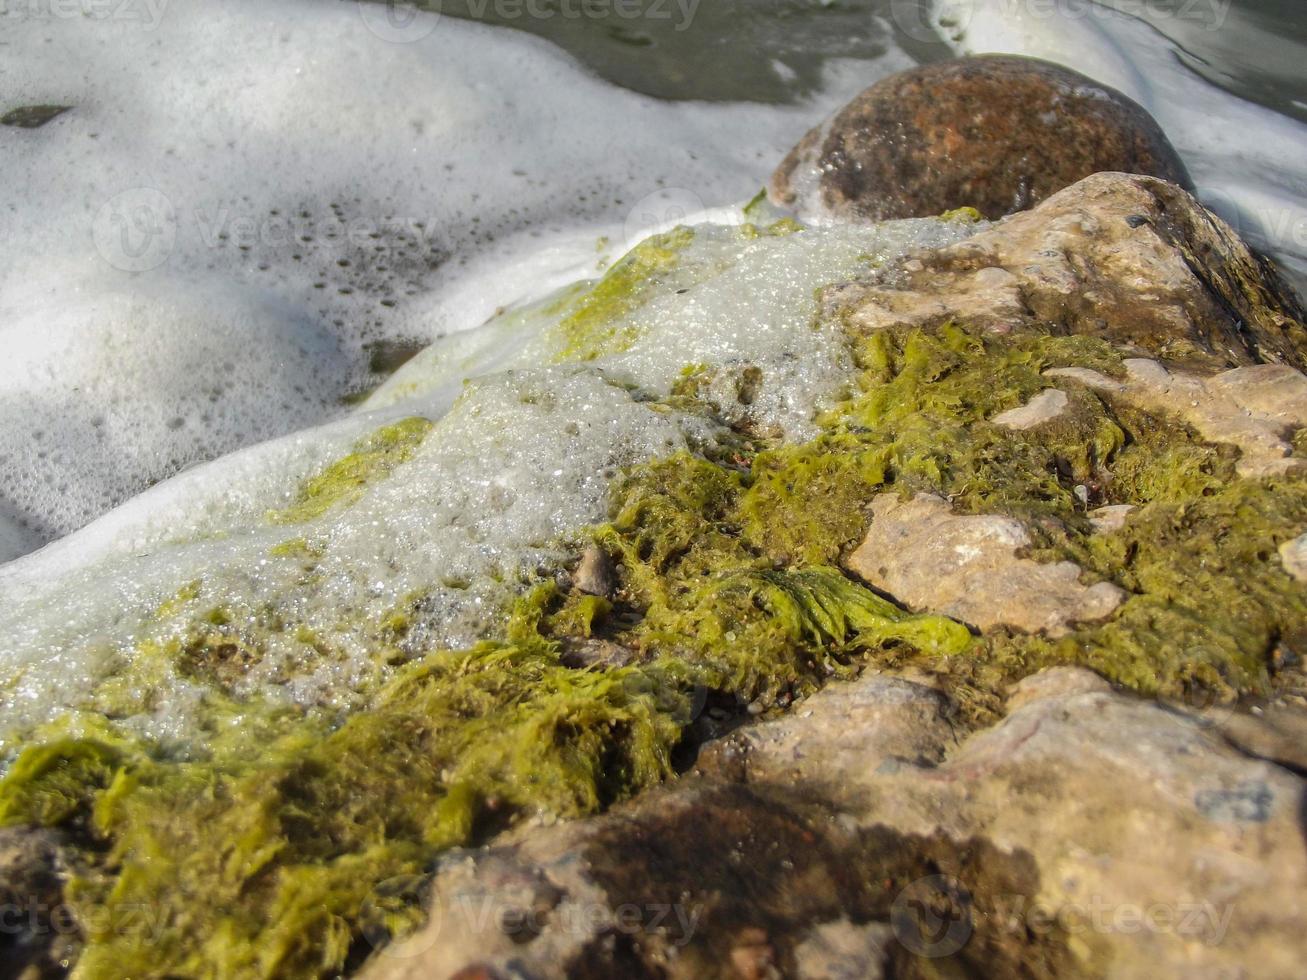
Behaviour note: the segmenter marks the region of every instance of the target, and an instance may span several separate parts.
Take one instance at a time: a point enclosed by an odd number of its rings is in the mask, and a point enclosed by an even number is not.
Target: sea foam
[[[0,496],[8,519],[27,528],[0,541],[0,558],[74,530],[178,468],[342,414],[341,398],[376,383],[369,356],[376,342],[424,343],[483,322],[499,307],[538,295],[595,257],[598,237],[618,244],[649,224],[749,197],[808,124],[870,79],[907,64],[901,52],[841,74],[837,65],[817,103],[787,106],[659,101],[606,84],[546,42],[522,33],[423,13],[395,28],[385,5],[317,0],[189,0],[96,7],[93,16],[34,0],[4,7],[3,107],[62,105],[73,108],[37,129],[3,128],[0,157],[9,190],[0,253]]]

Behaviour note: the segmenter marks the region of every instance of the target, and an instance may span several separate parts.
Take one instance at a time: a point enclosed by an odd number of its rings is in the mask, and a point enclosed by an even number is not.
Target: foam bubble
[[[219,456],[253,439],[266,439],[317,421],[337,409],[331,396],[349,376],[350,369],[337,344],[314,320],[276,296],[250,289],[237,294],[155,275],[134,280],[130,289],[112,280],[82,280],[73,296],[68,289],[11,294],[4,329],[11,346],[0,364],[0,458],[4,496],[36,535],[54,536],[77,528],[125,499],[194,462]]]
[[[237,698],[348,711],[387,673],[395,655],[467,646],[497,631],[506,603],[528,577],[557,570],[572,536],[607,517],[610,489],[625,467],[725,440],[726,424],[772,426],[801,438],[814,409],[856,374],[840,334],[815,326],[816,288],[917,246],[959,240],[978,227],[929,219],[887,223],[875,228],[814,228],[781,235],[708,224],[649,241],[615,269],[627,289],[592,326],[596,337],[625,336],[632,341],[602,355],[570,343],[560,324],[597,288],[589,281],[564,292],[564,309],[548,299],[445,342],[401,372],[387,391],[343,420],[250,448],[176,476],[56,545],[0,568],[0,693],[8,740],[71,711],[105,714],[183,751],[202,746],[215,685]],[[259,651],[235,676],[220,682],[186,672],[184,652],[197,642],[197,630],[216,630],[231,649]],[[318,507],[303,507],[305,482],[353,452],[349,474],[370,473],[359,488]],[[662,400],[689,361],[706,373],[712,408]],[[406,623],[403,639],[385,638],[384,624],[399,614]],[[740,398],[740,381],[751,374],[749,399]]]
[[[873,77],[907,63],[894,51],[860,75],[834,65],[830,88],[815,105],[781,106],[665,102],[618,89],[595,78],[551,45],[522,33],[419,13],[396,39],[366,21],[384,7],[316,0],[210,0],[204,3],[127,4],[115,15],[63,17],[47,4],[19,4],[5,14],[5,105],[65,104],[73,108],[35,130],[6,129],[0,160],[11,188],[0,249],[0,343],[30,350],[48,380],[44,404],[12,371],[0,373],[7,461],[0,469],[0,493],[44,538],[68,532],[177,466],[329,417],[339,398],[381,380],[369,371],[369,346],[379,340],[422,342],[481,323],[500,305],[527,298],[594,253],[596,236],[619,239],[649,195],[721,203],[747,198],[810,122]],[[181,352],[207,350],[209,331],[228,332],[231,319],[261,324],[229,376],[224,410],[212,412],[205,373]],[[312,371],[286,361],[281,385],[257,362],[295,350],[310,333],[336,350]],[[72,337],[93,320],[114,343],[111,357],[102,343],[68,357],[39,336]],[[119,412],[113,437],[100,443],[95,420],[122,407],[131,377],[139,378],[134,420]],[[192,289],[204,308],[174,315]]]

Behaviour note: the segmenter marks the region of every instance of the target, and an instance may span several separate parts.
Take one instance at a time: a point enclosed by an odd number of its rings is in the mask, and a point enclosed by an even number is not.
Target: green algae
[[[753,222],[747,222],[739,227],[739,234],[746,240],[753,240],[768,237],[783,237],[803,231],[803,226],[793,218],[785,217],[766,224],[757,224]]]
[[[67,888],[74,911],[141,903],[159,914],[149,937],[85,929],[77,976],[314,976],[338,971],[368,949],[365,938],[396,933],[417,921],[416,888],[395,890],[388,883],[419,880],[442,849],[480,841],[522,818],[588,814],[671,776],[672,752],[692,718],[691,689],[707,688],[745,703],[778,706],[866,663],[918,665],[938,675],[970,720],[994,718],[1007,682],[1048,664],[1076,663],[1141,692],[1183,697],[1256,693],[1273,684],[1272,651],[1307,643],[1307,601],[1274,557],[1278,545],[1307,528],[1307,481],[1293,477],[1257,482],[1236,476],[1233,451],[1209,445],[1179,421],[1139,411],[1044,370],[1073,365],[1119,374],[1120,355],[1097,339],[1032,334],[1001,336],[950,326],[850,337],[862,375],[809,443],[698,455],[686,452],[635,467],[614,489],[611,519],[591,536],[618,561],[619,590],[612,599],[566,593],[549,578],[522,596],[505,620],[502,636],[465,652],[421,652],[347,717],[287,711],[233,697],[228,674],[248,655],[225,612],[190,582],[162,607],[171,616],[195,615],[190,633],[148,649],[137,670],[180,669],[205,682],[226,719],[209,757],[188,760],[114,729],[39,733],[0,782],[0,822],[61,826],[81,844],[85,865]],[[1114,618],[1055,640],[998,630],[979,638],[943,617],[909,614],[834,567],[865,531],[868,504],[878,492],[943,493],[959,512],[1013,514],[1030,525],[1038,560],[1069,559],[1129,594]],[[363,440],[353,455],[307,483],[299,506],[321,513],[390,471],[427,431],[416,424],[413,443]],[[1068,393],[1068,409],[1052,421],[1018,433],[987,421],[1054,385]],[[566,667],[561,650],[594,637],[631,651],[635,662],[615,669]],[[1124,528],[1096,531],[1086,511],[1109,502],[1136,506]],[[709,370],[688,368],[673,398],[695,403]],[[397,637],[407,631],[409,614],[401,607],[380,626]],[[307,557],[293,538],[283,557]]]
[[[124,739],[122,748],[87,739],[64,739],[24,751],[0,785],[2,822],[63,826],[103,852],[97,867],[76,878],[67,891],[73,911],[130,905],[154,909],[158,922],[153,935],[87,935],[76,976],[315,976],[341,967],[366,923],[362,921],[377,882],[421,871],[439,850],[471,840],[481,820],[516,812],[574,815],[591,811],[670,774],[669,750],[678,736],[679,695],[644,671],[574,671],[559,665],[555,650],[538,638],[526,648],[487,644],[467,653],[434,654],[406,667],[377,694],[370,708],[334,727],[321,718],[304,719],[272,742],[221,754],[222,762],[174,762],[149,745]]]
[[[695,233],[691,228],[680,226],[670,231],[647,238],[616,262],[598,282],[577,297],[566,302],[567,312],[552,330],[556,334],[559,351],[555,359],[557,363],[590,361],[602,356],[627,350],[638,338],[637,329],[625,319],[640,307],[660,278],[676,267],[682,251],[693,241]]]
[[[1191,699],[1264,693],[1273,682],[1269,667],[1278,645],[1307,642],[1307,601],[1274,557],[1277,546],[1307,528],[1301,477],[1259,482],[1237,478],[1235,450],[1206,443],[1181,421],[1139,409],[1043,371],[1073,364],[1119,375],[1121,355],[1098,339],[1034,334],[999,336],[951,324],[934,331],[891,331],[854,339],[863,373],[859,389],[822,420],[823,433],[807,444],[771,448],[754,456],[748,470],[684,457],[651,466],[627,493],[614,527],[630,531],[625,549],[609,535],[636,592],[652,601],[644,632],[659,628],[669,596],[693,622],[672,632],[700,631],[707,649],[730,642],[714,620],[725,612],[720,594],[708,601],[675,580],[681,563],[698,572],[745,561],[762,568],[829,565],[857,543],[867,523],[866,506],[878,491],[942,493],[960,513],[1005,513],[1024,520],[1036,541],[1033,558],[1076,561],[1093,578],[1115,583],[1129,594],[1120,611],[1105,624],[1084,627],[1057,642],[999,631],[976,642],[964,662],[917,642],[877,654],[891,664],[911,658],[957,677],[982,718],[994,716],[1004,684],[1046,664],[1083,665],[1141,693]],[[1069,394],[1067,407],[1058,417],[1025,431],[1013,431],[987,421],[1055,384]],[[1137,507],[1125,529],[1107,534],[1094,528],[1087,511],[1111,503]],[[729,657],[719,649],[699,655],[718,661],[725,677],[733,676]],[[782,672],[791,683],[802,673],[791,666]]]
[[[349,503],[359,499],[368,484],[384,477],[409,458],[431,429],[433,423],[422,417],[410,417],[382,427],[357,442],[351,453],[332,463],[304,482],[289,507],[269,512],[268,521],[278,524],[295,524],[312,520],[338,505]]]
[[[859,342],[858,359],[864,371],[860,390],[822,419],[824,432],[810,443],[769,450],[755,458],[743,510],[742,535],[778,561],[834,562],[866,526],[865,506],[880,487],[938,492],[953,496],[957,507],[970,512],[1003,511],[1023,516],[1065,515],[1076,510],[1073,489],[1060,475],[1064,472],[1082,481],[1121,443],[1123,436],[1092,393],[1078,393],[1064,419],[1031,433],[1014,433],[984,421],[1051,386],[1041,372],[1049,367],[1088,362],[1115,374],[1121,361],[1105,343],[1087,338],[987,338],[950,325],[935,333],[875,334]]]
[[[442,849],[482,839],[500,826],[537,813],[565,817],[591,812],[671,776],[671,751],[691,720],[689,689],[708,685],[747,700],[795,687],[811,689],[832,672],[847,672],[854,652],[875,645],[916,643],[933,650],[971,642],[965,630],[938,617],[909,615],[830,568],[783,570],[762,567],[723,537],[707,536],[718,552],[693,558],[673,547],[644,549],[639,540],[650,525],[681,511],[678,539],[691,551],[706,546],[692,523],[707,515],[725,519],[740,490],[737,478],[687,456],[631,473],[615,522],[598,534],[619,541],[633,571],[643,550],[649,588],[660,584],[654,567],[676,565],[676,574],[661,576],[666,601],[647,604],[628,639],[639,646],[640,663],[611,671],[563,667],[559,641],[601,630],[613,607],[604,599],[563,594],[551,579],[525,594],[509,614],[502,639],[465,652],[432,653],[404,667],[343,723],[320,713],[271,721],[258,703],[240,705],[242,725],[224,728],[209,759],[174,759],[162,748],[119,733],[116,743],[76,738],[51,739],[22,753],[0,786],[3,822],[60,826],[81,840],[91,865],[69,885],[67,898],[74,911],[129,905],[156,909],[157,921],[150,935],[86,932],[77,977],[133,975],[314,976],[341,968],[365,936],[416,922],[417,907],[379,899],[382,883],[423,873]]]
[[[781,623],[792,637],[804,637],[815,645],[832,643],[840,647],[871,647],[890,642],[903,642],[927,654],[945,655],[965,653],[973,644],[972,636],[964,626],[943,617],[911,615],[885,599],[849,580],[836,568],[818,566],[790,572],[762,571],[744,575],[744,584],[767,611]]]
[[[940,219],[946,221],[952,221],[969,224],[977,223],[984,220],[983,215],[975,208],[971,206],[965,206],[945,211],[940,214]]]
[[[999,636],[992,641],[996,656],[1018,658],[1034,666],[1071,662],[1092,668],[1107,678],[1146,694],[1159,694],[1191,703],[1227,701],[1246,693],[1267,693],[1273,686],[1277,650],[1296,660],[1307,646],[1307,595],[1278,562],[1277,548],[1307,527],[1307,480],[1246,481],[1221,472],[1230,460],[1206,447],[1194,446],[1193,455],[1215,461],[1210,483],[1191,495],[1193,463],[1180,469],[1172,487],[1131,513],[1123,528],[1107,533],[1053,536],[1044,553],[1068,558],[1126,589],[1129,597],[1111,620],[1055,642],[1033,637]]]
[[[66,897],[74,911],[130,906],[154,909],[157,921],[149,935],[87,932],[75,972],[80,978],[131,975],[312,976],[339,969],[373,923],[379,883],[422,873],[442,849],[470,842],[512,819],[538,813],[567,817],[594,811],[671,775],[671,750],[690,719],[687,689],[691,682],[719,682],[714,667],[660,648],[638,667],[602,671],[565,668],[546,632],[583,630],[605,604],[597,599],[580,625],[549,611],[561,596],[550,582],[523,596],[506,624],[506,640],[461,653],[434,653],[405,667],[373,697],[370,706],[337,725],[321,714],[293,720],[272,737],[233,727],[210,760],[172,760],[160,748],[120,734],[115,741],[68,736],[24,751],[0,784],[0,822],[59,827],[76,834],[96,859],[70,883]],[[776,572],[717,581],[712,586],[738,614],[737,627],[774,635],[773,654],[785,645],[817,649],[832,642],[928,639],[937,617],[912,617],[827,568],[789,575]],[[385,929],[416,922],[417,908],[390,908]]]

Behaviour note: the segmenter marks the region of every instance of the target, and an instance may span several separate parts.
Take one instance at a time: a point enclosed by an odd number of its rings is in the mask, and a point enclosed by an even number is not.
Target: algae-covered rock
[[[1067,68],[1032,58],[988,55],[920,66],[880,80],[807,135],[784,160],[770,179],[769,193],[774,203],[795,207],[804,218],[868,221],[931,215],[970,206],[991,220],[1031,207],[1084,177],[1107,170],[1151,175],[1191,187],[1184,165],[1149,113],[1122,93]]]
[[[1290,545],[1307,531],[1307,475],[1294,466],[1250,468],[1262,450],[1301,455],[1301,377],[1290,363],[1246,365],[1296,343],[1302,326],[1266,315],[1236,329],[1220,289],[1249,282],[1235,245],[1196,251],[1199,232],[1136,241],[1091,232],[1110,209],[1160,201],[1167,185],[1119,176],[1090,179],[1066,200],[992,226],[958,215],[866,227],[700,226],[647,240],[609,270],[418,355],[357,411],[329,425],[184,473],[66,542],[0,568],[0,825],[60,834],[78,980],[140,976],[320,977],[354,970],[368,957],[427,975],[805,973],[824,963],[905,976],[924,970],[903,930],[932,910],[961,915],[976,897],[965,970],[1063,974],[1119,953],[1077,934],[1009,929],[992,895],[1073,896],[1056,854],[1074,851],[1072,871],[1125,902],[1156,894],[1127,875],[1127,860],[1152,868],[1171,893],[1215,894],[1206,871],[1185,865],[1181,844],[1217,854],[1241,884],[1263,873],[1269,890],[1234,957],[1279,944],[1288,860],[1275,868],[1289,783],[1206,738],[1209,728],[1107,691],[1108,684],[1231,713],[1237,702],[1301,691],[1307,604]],[[1168,331],[1165,399],[1141,396],[1134,328],[1149,313]],[[1000,725],[1008,685],[1047,665],[1090,667],[1075,684],[1018,691],[1027,702]],[[1266,811],[1273,837],[1213,838],[1213,817]],[[1257,439],[1229,438],[1174,398],[1193,388]],[[1151,825],[1182,843],[1149,856],[1122,802],[1137,792]],[[149,907],[149,934],[100,927],[101,909]],[[961,884],[897,895],[943,868]],[[1009,263],[962,272],[968,246]],[[454,940],[427,943],[441,915],[458,926]],[[698,758],[704,777],[659,793]],[[1022,729],[1040,702],[1066,711]],[[1066,799],[1111,813],[1101,828]],[[1237,334],[1251,342],[1228,352],[1213,340]],[[1175,809],[1192,788],[1202,814]],[[1101,713],[1134,740],[1094,727]]]
[[[1150,409],[1181,417],[1210,442],[1234,445],[1241,451],[1237,467],[1241,475],[1253,477],[1281,474],[1301,467],[1305,461],[1294,457],[1291,434],[1307,426],[1307,376],[1285,365],[1266,364],[1233,369],[1207,377],[1179,371],[1172,372],[1153,360],[1133,358],[1125,359],[1126,376],[1118,381],[1087,368],[1060,368],[1049,370],[1052,376],[1072,378]]]
[[[737,976],[744,946],[765,955],[779,975],[821,976],[812,957],[865,964],[857,975],[930,976],[1223,976],[1256,962],[1258,976],[1286,978],[1297,975],[1307,866],[1299,821],[1307,783],[1289,771],[1239,752],[1197,719],[1109,691],[1093,674],[1059,669],[1014,692],[1012,713],[992,729],[962,738],[950,723],[947,699],[932,689],[881,674],[834,686],[799,705],[790,717],[739,730],[700,762],[698,774],[600,817],[564,826],[526,829],[489,849],[450,856],[434,875],[428,924],[364,972],[370,980],[454,976],[471,965],[544,977],[608,975]]]
[[[1303,368],[1307,339],[1301,306],[1270,265],[1250,251],[1227,225],[1178,186],[1149,177],[1099,173],[1055,194],[1033,210],[1013,216],[953,246],[922,252],[876,272],[861,283],[828,292],[828,304],[865,330],[900,325],[932,325],[960,318],[999,330],[1033,327],[1100,337],[1169,359],[1225,368],[1269,360]]]

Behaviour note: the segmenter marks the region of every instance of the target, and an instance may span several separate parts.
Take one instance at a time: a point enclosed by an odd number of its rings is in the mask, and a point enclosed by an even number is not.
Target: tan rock
[[[1124,593],[1111,583],[1081,584],[1081,569],[1069,562],[1043,564],[1017,556],[1019,550],[1030,545],[1030,537],[1018,520],[994,515],[958,516],[941,497],[921,493],[908,502],[894,494],[881,494],[872,503],[872,521],[865,539],[846,560],[847,569],[913,610],[941,613],[983,630],[1004,626],[1056,636],[1065,634],[1073,623],[1099,620],[1111,614],[1124,598]]]
[[[592,544],[584,549],[576,571],[573,576],[573,585],[578,591],[597,596],[610,596],[616,588],[616,575],[611,557],[602,549]]]
[[[845,766],[876,769],[906,759],[918,764],[937,764],[956,743],[956,735],[949,721],[949,700],[935,688],[896,677],[870,675],[858,684],[828,686],[773,723],[748,727],[705,747],[697,764],[701,771],[737,776],[747,768],[750,779],[772,779],[782,782],[816,773],[840,783],[858,774],[843,771]],[[813,728],[811,717],[844,717],[843,728]]]
[[[1068,395],[1063,391],[1055,388],[1043,391],[1036,395],[1026,404],[995,415],[991,421],[995,424],[1019,431],[1031,429],[1060,416],[1065,410],[1068,404]]]
[[[937,706],[937,692],[873,674],[803,703],[789,718],[760,724],[747,735],[748,750],[730,774],[693,775],[592,819],[519,831],[494,846],[447,859],[434,879],[431,923],[363,971],[368,978],[444,978],[470,966],[547,978],[654,971],[672,978],[775,970],[811,977],[905,975],[924,957],[939,975],[1239,977],[1253,963],[1259,978],[1299,977],[1307,899],[1307,863],[1300,822],[1307,784],[1292,771],[1242,752],[1210,725],[1179,711],[1113,692],[1090,672],[1062,667],[1018,684],[1006,719],[961,741]],[[868,736],[845,712],[852,705],[886,731]],[[539,909],[529,930],[504,909]],[[914,755],[922,739],[947,751],[939,759]],[[803,785],[788,775],[795,759],[804,760]]]
[[[1089,512],[1088,516],[1094,529],[1101,533],[1111,532],[1123,527],[1129,514],[1136,509],[1134,505],[1129,504],[1106,505]]]
[[[1007,707],[1009,713],[1030,702],[1055,697],[1063,697],[1081,694],[1111,692],[1111,684],[1093,672],[1079,668],[1057,667],[1043,670],[1030,675],[1013,684],[1008,694]]]
[[[1246,712],[1222,711],[1215,716],[1215,726],[1221,735],[1245,753],[1285,766],[1300,772],[1307,772],[1307,710],[1300,706],[1279,704],[1260,709],[1258,715]]]
[[[933,326],[951,319],[980,323],[997,330],[1039,326],[1097,336],[1173,359],[1189,358],[1214,368],[1272,360],[1302,367],[1307,338],[1302,309],[1272,267],[1251,252],[1227,225],[1177,186],[1149,177],[1099,172],[1055,194],[1033,210],[1011,216],[955,245],[923,252],[878,271],[865,281],[830,288],[825,297],[827,307],[861,329],[874,330],[898,325]]]
[[[1209,441],[1234,445],[1242,452],[1237,467],[1239,474],[1250,477],[1272,476],[1303,467],[1303,460],[1290,458],[1293,448],[1288,439],[1292,431],[1307,424],[1307,376],[1286,365],[1265,364],[1238,368],[1209,377],[1181,371],[1169,371],[1156,361],[1138,358],[1126,360],[1127,377],[1119,381],[1087,368],[1060,368],[1047,371],[1050,376],[1070,378],[1123,398],[1146,409],[1178,416]]]
[[[1307,534],[1303,534],[1281,545],[1279,549],[1281,561],[1286,571],[1296,579],[1307,582]]]

